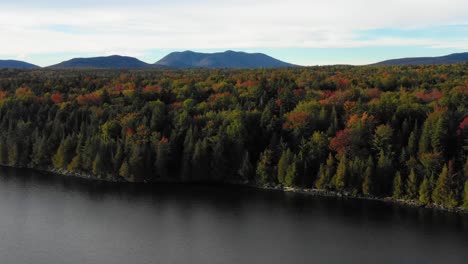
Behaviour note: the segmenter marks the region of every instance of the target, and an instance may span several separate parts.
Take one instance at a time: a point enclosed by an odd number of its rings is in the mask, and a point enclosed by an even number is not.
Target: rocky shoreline
[[[396,200],[391,197],[378,197],[357,195],[347,192],[337,192],[333,191],[309,188],[285,187],[278,185],[266,185],[262,186],[260,185],[250,184],[247,182],[227,182],[226,184],[238,185],[243,186],[247,186],[259,189],[296,193],[299,194],[324,197],[329,197],[344,198],[377,201],[402,205],[405,206],[417,208],[424,208],[459,213],[468,214],[468,210],[460,207],[449,208],[433,205],[424,205],[414,201],[400,199]],[[133,183],[127,181],[119,180],[118,178],[110,179],[97,177],[91,174],[87,174],[75,172],[70,172],[65,170],[61,170],[53,168],[38,168],[26,167],[26,169],[30,169],[47,174],[52,174],[61,176],[74,177],[90,180],[94,180],[106,182],[118,182]],[[183,183],[185,181],[161,180],[161,183]],[[1,165],[1,166],[15,168],[10,166]]]

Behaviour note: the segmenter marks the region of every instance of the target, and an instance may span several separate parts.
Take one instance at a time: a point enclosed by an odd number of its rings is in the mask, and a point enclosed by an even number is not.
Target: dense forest
[[[278,69],[226,70],[46,70],[0,70],[0,163],[8,166],[33,168],[119,181],[146,182],[169,181],[208,181],[251,184],[262,186],[281,186],[323,189],[343,193],[376,197],[391,197],[427,205],[468,208],[468,64],[429,66],[362,67],[340,66]]]

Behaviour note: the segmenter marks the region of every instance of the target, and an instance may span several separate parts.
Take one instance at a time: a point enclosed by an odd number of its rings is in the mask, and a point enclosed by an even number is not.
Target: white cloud
[[[291,48],[295,47],[312,48],[420,45],[430,47],[449,47],[463,49],[468,49],[468,39],[460,39],[455,43],[449,40],[426,38],[422,39],[391,36],[362,40],[355,34],[356,31],[382,28],[416,28],[446,25],[468,24],[468,0],[447,0],[443,1],[425,0],[401,0],[387,1],[357,0],[351,1],[341,0],[313,1],[309,0],[271,1],[262,0],[258,1],[236,0],[226,2],[205,0],[200,2],[180,2],[160,1],[156,4],[143,3],[131,5],[122,3],[108,6],[92,8],[89,4],[79,7],[43,8],[0,4],[0,33],[3,37],[0,43],[0,56],[19,56],[34,54],[59,53],[91,53],[137,55],[153,49],[260,48]]]

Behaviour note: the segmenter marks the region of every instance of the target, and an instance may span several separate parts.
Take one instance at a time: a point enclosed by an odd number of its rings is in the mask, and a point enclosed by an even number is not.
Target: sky
[[[72,1],[58,0],[0,0],[0,59],[11,59],[22,60],[42,66],[47,66],[76,57],[108,56],[114,54],[132,56],[151,64],[173,51],[190,50],[204,52],[217,52],[227,50],[251,52],[261,52],[285,61],[301,65],[350,64],[359,65],[400,57],[437,56],[468,51],[468,0],[288,0],[151,0],[76,0]]]

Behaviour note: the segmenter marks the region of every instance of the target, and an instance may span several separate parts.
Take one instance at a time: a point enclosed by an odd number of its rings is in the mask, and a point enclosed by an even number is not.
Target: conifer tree
[[[406,186],[406,192],[408,199],[413,200],[417,198],[418,196],[418,181],[417,176],[414,170],[415,169],[411,169],[410,173],[407,179]]]
[[[464,209],[468,209],[468,180],[466,180],[464,186],[463,204],[462,206]]]
[[[267,149],[261,154],[260,159],[258,163],[256,171],[257,179],[259,183],[264,185],[270,183],[270,178],[272,174],[273,170],[272,163],[272,154],[273,154],[271,150]]]
[[[293,155],[290,149],[288,148],[287,150],[283,151],[278,163],[277,175],[277,179],[278,183],[283,184],[287,183],[286,182],[286,175],[290,165],[291,165],[293,157]]]
[[[455,192],[452,188],[451,173],[446,164],[443,168],[438,178],[432,195],[432,198],[435,204],[446,207],[452,208],[456,206],[458,202],[457,201]]]
[[[337,190],[342,190],[344,189],[346,185],[347,175],[348,174],[347,169],[347,159],[346,155],[343,155],[340,159],[340,161],[338,165],[336,173],[333,178],[332,180],[334,188]]]
[[[288,166],[285,177],[285,185],[289,187],[296,185],[297,179],[297,166],[295,162],[293,160],[292,163]],[[294,160],[294,157],[293,158]]]
[[[363,176],[362,191],[363,194],[366,195],[370,195],[374,194],[374,164],[371,156],[370,155],[367,162],[367,166]]]
[[[393,187],[393,198],[396,199],[400,199],[403,197],[404,193],[404,187],[400,171],[397,171],[397,172],[394,178]]]
[[[246,151],[243,157],[242,162],[238,170],[238,174],[244,182],[245,181],[249,181],[252,177],[253,171],[254,173],[253,167],[250,160],[249,153],[250,152]]]
[[[425,205],[429,205],[431,202],[431,197],[430,182],[427,177],[425,177],[419,189],[419,202]]]

